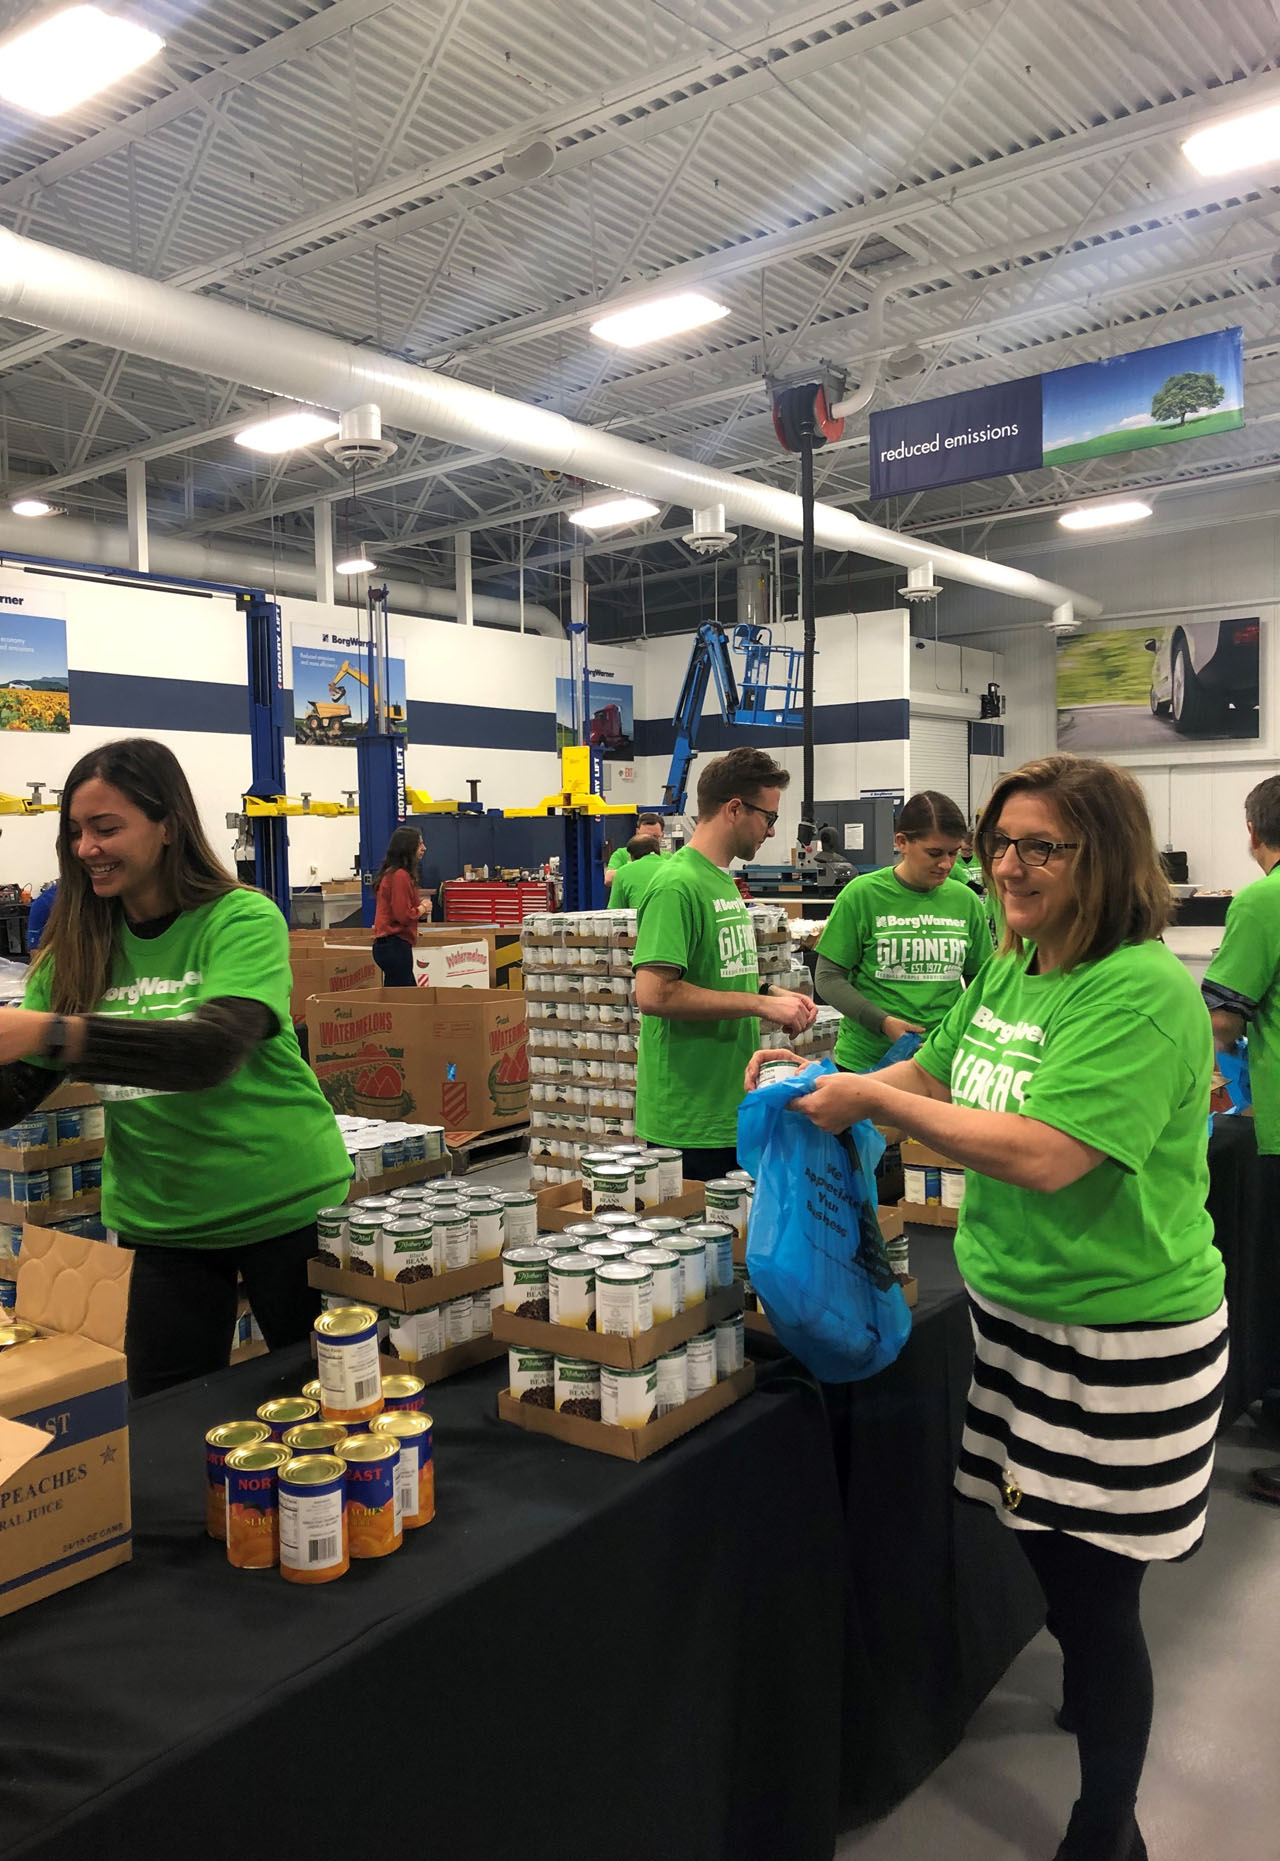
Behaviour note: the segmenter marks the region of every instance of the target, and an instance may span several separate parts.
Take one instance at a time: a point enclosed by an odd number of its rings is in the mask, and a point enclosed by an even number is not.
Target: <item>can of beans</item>
[[[412,1314],[392,1310],[390,1314],[387,1347],[391,1355],[403,1360],[417,1361],[437,1355],[444,1349],[443,1307],[437,1306]]]
[[[653,1285],[652,1298],[653,1323],[658,1326],[683,1312],[683,1277],[680,1256],[668,1247],[649,1245],[637,1248],[627,1257],[631,1263],[645,1267],[651,1272]]]
[[[537,1199],[532,1193],[523,1191],[502,1191],[496,1196],[502,1211],[502,1233],[504,1246],[536,1245],[537,1231]]]
[[[79,1107],[81,1122],[81,1138],[87,1141],[97,1141],[105,1138],[105,1108],[101,1103]]]
[[[320,1404],[313,1399],[299,1396],[273,1399],[261,1405],[256,1412],[258,1420],[266,1424],[272,1441],[280,1442],[291,1428],[303,1423],[318,1420],[320,1412]]]
[[[713,1329],[688,1340],[687,1347],[688,1395],[690,1400],[715,1386],[718,1379],[716,1341]]]
[[[626,1369],[603,1365],[600,1369],[601,1420],[607,1424],[636,1429],[645,1427],[655,1417],[657,1397],[657,1364],[651,1363],[636,1369]]]
[[[584,1330],[595,1329],[596,1299],[595,1279],[597,1263],[591,1256],[580,1252],[567,1252],[552,1256],[548,1264],[549,1317],[551,1323]]]
[[[586,1243],[609,1239],[611,1232],[609,1227],[597,1222],[586,1222],[572,1225],[564,1231],[566,1240],[571,1240],[576,1248],[582,1248]]]
[[[681,1264],[682,1309],[686,1311],[705,1302],[707,1295],[707,1261],[705,1241],[689,1231],[668,1238],[665,1245],[679,1257]]]
[[[509,1372],[509,1394],[530,1406],[553,1407],[553,1392],[554,1370],[552,1353],[542,1350],[512,1346],[508,1350]]]
[[[264,1441],[232,1449],[226,1456],[226,1541],[228,1562],[239,1569],[264,1569],[276,1566],[279,1554],[277,1483],[279,1469],[293,1457],[282,1444]]]
[[[381,1230],[380,1251],[380,1277],[389,1282],[412,1284],[433,1278],[439,1265],[436,1232],[432,1218],[423,1212],[413,1212],[387,1221]]]
[[[603,1261],[596,1268],[596,1328],[599,1333],[633,1337],[653,1327],[653,1275],[651,1269],[625,1258],[621,1261]]]
[[[443,1308],[443,1319],[445,1330],[445,1348],[451,1349],[463,1344],[469,1344],[473,1339],[473,1328],[474,1320],[472,1295],[467,1294],[446,1302]]]
[[[718,1322],[714,1329],[715,1333],[717,1381],[725,1380],[743,1368],[745,1363],[745,1330],[743,1320],[739,1313]]]
[[[100,1190],[102,1185],[102,1158],[85,1159],[80,1166],[82,1192],[88,1193]]]
[[[509,1313],[546,1322],[549,1317],[549,1265],[553,1250],[540,1246],[507,1250],[502,1259],[503,1274],[504,1308]]]
[[[926,1171],[920,1166],[905,1166],[903,1171],[904,1181],[904,1200],[919,1206],[926,1202]]]
[[[884,1244],[889,1266],[896,1276],[907,1276],[909,1272],[909,1238],[904,1234]]]
[[[69,1163],[51,1165],[47,1172],[49,1184],[49,1199],[54,1202],[61,1202],[73,1200],[78,1191],[77,1178],[80,1174],[78,1167]]]
[[[492,1336],[492,1289],[486,1288],[470,1296],[471,1312],[471,1335],[474,1340],[481,1340]]]
[[[656,1413],[660,1416],[683,1405],[688,1398],[687,1348],[683,1345],[657,1358]]]
[[[285,1580],[300,1584],[319,1584],[337,1579],[349,1569],[349,1545],[346,1509],[346,1462],[332,1452],[317,1452],[291,1459],[279,1469],[278,1488],[280,1568]]]
[[[324,1420],[369,1421],[382,1407],[378,1314],[374,1308],[362,1305],[347,1305],[321,1313],[314,1324]]]
[[[657,1207],[661,1200],[659,1158],[652,1152],[644,1151],[630,1154],[624,1160],[631,1164],[634,1181],[634,1207],[638,1214]]]
[[[344,1270],[348,1260],[347,1246],[348,1217],[346,1207],[329,1207],[318,1211],[316,1217],[318,1246],[317,1257],[320,1264],[332,1270]]]
[[[941,1206],[958,1210],[962,1205],[965,1193],[965,1172],[960,1169],[942,1169],[941,1174]]]
[[[616,1168],[619,1162],[617,1155],[612,1151],[586,1151],[579,1159],[579,1168],[583,1187],[582,1206],[588,1212],[593,1211],[595,1204],[594,1186],[596,1170],[604,1167]]]
[[[708,1296],[733,1284],[733,1253],[736,1232],[721,1221],[694,1224],[685,1230],[686,1237],[699,1239],[704,1246],[706,1258],[706,1291]]]
[[[53,1116],[56,1120],[56,1143],[61,1144],[81,1141],[84,1134],[82,1112],[81,1108],[59,1109]]]
[[[582,1242],[579,1250],[600,1264],[626,1259],[630,1250],[627,1243],[619,1237],[624,1230],[615,1228],[607,1231],[609,1238]]]
[[[348,1254],[346,1269],[351,1273],[372,1277],[376,1275],[379,1263],[383,1216],[377,1211],[353,1208],[348,1219],[347,1230],[347,1244]]]
[[[683,1232],[685,1223],[679,1218],[671,1216],[650,1216],[637,1223],[650,1237],[648,1245],[665,1245],[669,1237]]]
[[[592,1212],[597,1215],[608,1210],[618,1210],[630,1216],[635,1213],[635,1173],[629,1162],[611,1161],[593,1168],[591,1180],[592,1192]]]
[[[295,1458],[312,1454],[336,1454],[349,1434],[347,1425],[339,1422],[311,1421],[290,1428],[282,1438],[282,1443]]]
[[[398,1443],[400,1451],[397,1473],[402,1522],[404,1529],[417,1529],[429,1523],[435,1515],[435,1496],[433,1450],[433,1418],[423,1411],[399,1410],[377,1417],[370,1429],[371,1436],[383,1435],[393,1437]]]
[[[399,1444],[394,1435],[370,1433],[348,1439],[341,1455],[346,1464],[346,1496],[350,1554],[354,1558],[375,1558],[385,1556],[399,1548],[403,1540],[401,1490],[397,1474],[400,1455]]]
[[[397,1374],[383,1377],[384,1413],[391,1411],[422,1411],[425,1406],[425,1385],[421,1379],[407,1374]]]
[[[650,1154],[657,1158],[659,1167],[658,1182],[658,1205],[677,1199],[683,1192],[683,1152],[677,1149],[660,1147],[653,1150]]]
[[[591,1360],[557,1356],[554,1361],[554,1405],[556,1412],[599,1421],[601,1417],[600,1364]]]
[[[472,1253],[472,1227],[469,1213],[457,1205],[447,1209],[436,1203],[432,1213],[433,1231],[437,1256],[442,1259],[443,1271],[447,1273],[462,1270],[474,1263]]]
[[[941,1201],[941,1169],[937,1167],[927,1166],[924,1171],[925,1185],[925,1204],[930,1205],[939,1205]]]
[[[228,1454],[236,1449],[260,1444],[271,1439],[267,1423],[257,1420],[224,1423],[208,1431],[205,1438],[206,1498],[206,1528],[210,1537],[225,1543],[227,1534],[226,1521],[226,1486],[225,1463]]]
[[[503,1248],[503,1208],[496,1200],[472,1200],[470,1210],[472,1259],[476,1263],[487,1262],[499,1258]]]
[[[740,1240],[745,1239],[747,1198],[741,1184],[723,1178],[707,1182],[704,1186],[707,1219],[729,1226]]]

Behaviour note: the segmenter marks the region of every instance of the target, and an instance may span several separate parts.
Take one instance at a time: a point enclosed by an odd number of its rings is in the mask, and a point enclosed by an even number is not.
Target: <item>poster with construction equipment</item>
[[[345,631],[296,622],[291,629],[295,740],[299,744],[351,744],[366,728],[375,700],[376,681],[369,641],[356,629]],[[390,728],[407,735],[407,709],[404,640],[392,636],[385,668],[385,704]]]

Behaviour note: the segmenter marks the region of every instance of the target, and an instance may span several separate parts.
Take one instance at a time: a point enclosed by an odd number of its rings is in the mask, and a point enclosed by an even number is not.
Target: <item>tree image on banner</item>
[[[1152,418],[1161,423],[1176,421],[1179,426],[1184,425],[1189,415],[1210,413],[1225,399],[1226,387],[1213,375],[1207,372],[1187,371],[1169,376],[1153,398],[1151,408]]]

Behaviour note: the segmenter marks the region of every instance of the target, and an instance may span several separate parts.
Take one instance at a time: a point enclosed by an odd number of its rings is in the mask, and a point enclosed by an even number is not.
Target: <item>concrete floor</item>
[[[1276,1861],[1280,1854],[1280,1679],[1272,1666],[1280,1625],[1280,1510],[1249,1499],[1243,1479],[1255,1462],[1280,1462],[1280,1446],[1245,1421],[1237,1424],[1220,1439],[1207,1536],[1198,1554],[1184,1566],[1156,1566],[1144,1584],[1144,1616],[1155,1669],[1155,1724],[1138,1811],[1152,1861]],[[918,1791],[883,1821],[843,1838],[837,1861],[1051,1861],[1079,1783],[1074,1740],[1055,1728],[1050,1717],[1061,1696],[1057,1645],[1043,1632],[1024,1651],[978,1712],[960,1746]]]
[[[1219,1442],[1207,1536],[1198,1554],[1183,1566],[1156,1565],[1144,1585],[1144,1616],[1155,1668],[1156,1720],[1138,1811],[1152,1861],[1280,1861],[1280,1510],[1250,1499],[1244,1489],[1248,1469],[1258,1462],[1280,1463],[1280,1442],[1262,1435],[1247,1418],[1234,1425]],[[1074,1740],[1054,1727],[1051,1715],[1060,1698],[1060,1663],[1055,1642],[1044,1632],[1025,1649],[973,1719],[963,1742],[933,1776],[889,1817],[842,1839],[834,1861],[1051,1861],[1064,1829],[1079,1782]],[[526,1187],[528,1160],[521,1158],[472,1174],[495,1187]]]

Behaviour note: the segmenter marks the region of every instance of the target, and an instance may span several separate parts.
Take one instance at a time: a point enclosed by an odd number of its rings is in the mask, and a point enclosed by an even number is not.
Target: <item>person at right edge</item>
[[[1250,1080],[1260,1172],[1259,1210],[1274,1211],[1280,1206],[1280,776],[1272,776],[1255,786],[1246,799],[1244,808],[1251,856],[1265,877],[1241,890],[1229,905],[1222,941],[1200,987],[1212,1019],[1216,1048],[1229,1049],[1247,1032]],[[1280,1465],[1254,1468],[1249,1487],[1254,1496],[1280,1506]],[[1280,1389],[1273,1388],[1264,1401],[1263,1414],[1274,1422],[1280,1415]],[[1271,1212],[1263,1212],[1268,1247],[1280,1244]],[[1272,1382],[1280,1385],[1280,1352],[1273,1353]],[[1272,1314],[1273,1325],[1280,1331],[1280,1311]]]
[[[641,1021],[637,1076],[636,1131],[642,1142],[683,1150],[686,1178],[709,1181],[736,1167],[736,1129],[744,1069],[757,1044],[761,1019],[792,1036],[811,1026],[818,1009],[808,997],[759,983],[753,923],[728,867],[734,859],[752,860],[775,830],[780,796],[790,777],[765,751],[742,748],[705,764],[697,786],[698,822],[688,844],[662,865],[640,901],[634,966]]]
[[[1173,908],[1141,789],[1127,770],[1059,754],[1024,766],[1000,780],[985,811],[978,841],[988,886],[997,887],[1005,913],[1002,946],[915,1058],[871,1074],[825,1076],[793,1106],[829,1132],[866,1117],[897,1126],[962,1163],[967,1176],[954,1249],[968,1295],[976,1353],[955,1486],[1012,1529],[1046,1596],[1048,1626],[1063,1648],[1063,1727],[1077,1734],[1081,1788],[1055,1861],[1147,1861],[1135,1810],[1153,1716],[1152,1670],[1140,1614],[1141,1583],[1151,1562],[1185,1560],[1203,1538],[1228,1349],[1224,1267],[1207,1210],[1206,1128],[1213,1063],[1210,1020],[1192,977],[1161,940]]]
[[[874,1067],[906,1032],[925,1034],[940,1024],[959,996],[992,956],[992,938],[983,905],[972,890],[951,877],[968,828],[956,802],[936,791],[920,791],[905,802],[896,822],[897,865],[859,875],[847,884],[836,899],[817,946],[816,992],[843,1015],[833,1058],[841,1071],[862,1072]]]
[[[387,987],[415,987],[414,955],[419,921],[430,908],[430,900],[423,901],[416,881],[424,846],[418,829],[405,825],[394,829],[372,887],[376,900],[372,954]]]

